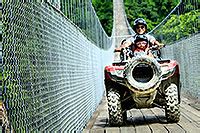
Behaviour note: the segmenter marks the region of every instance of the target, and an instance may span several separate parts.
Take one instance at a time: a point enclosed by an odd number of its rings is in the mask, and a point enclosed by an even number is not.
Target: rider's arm
[[[150,43],[154,46],[158,46],[160,48],[164,47],[164,44],[160,43],[152,36],[150,36]]]
[[[115,52],[122,52],[120,51],[124,48],[128,48],[130,45],[131,47],[132,41],[129,37],[128,39],[122,41],[119,47],[117,48],[115,48]]]
[[[165,45],[162,43],[157,42],[159,41],[154,41],[154,45],[156,45],[160,48],[164,47]]]

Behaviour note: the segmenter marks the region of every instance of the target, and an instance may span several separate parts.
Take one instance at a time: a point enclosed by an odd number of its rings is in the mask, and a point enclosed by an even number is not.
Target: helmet
[[[146,41],[148,44],[148,38],[144,35],[137,35],[135,38],[134,43],[137,43],[139,41]]]
[[[140,24],[144,25],[147,30],[147,25],[146,21],[142,18],[137,18],[134,22],[134,27],[133,28],[135,32],[136,30],[136,26]]]

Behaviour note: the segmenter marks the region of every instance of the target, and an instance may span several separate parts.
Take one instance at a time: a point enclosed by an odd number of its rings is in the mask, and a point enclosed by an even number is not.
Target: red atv
[[[178,122],[180,118],[180,112],[179,108],[180,104],[180,81],[179,66],[176,60],[165,60],[153,58],[143,54],[144,55],[134,56],[128,60],[123,60],[116,62],[109,66],[105,66],[105,83],[107,94],[108,107],[109,117],[109,121],[110,125],[115,126],[122,125],[127,118],[127,110],[134,108],[147,108],[158,107],[165,108],[165,112],[166,118],[168,122]]]

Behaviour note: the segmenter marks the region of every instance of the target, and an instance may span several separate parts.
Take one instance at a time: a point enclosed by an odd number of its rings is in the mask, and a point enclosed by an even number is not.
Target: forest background
[[[176,6],[179,2],[179,0],[145,0],[147,1],[139,0],[124,0],[125,11],[127,16],[127,19],[131,26],[132,27],[133,27],[134,21],[136,18],[144,18],[146,21],[148,25],[148,31],[150,31],[158,25]],[[200,14],[199,9],[199,3],[194,7],[194,3],[186,1],[179,7],[184,8],[182,13],[180,14],[172,14],[168,21],[162,28],[163,29],[159,31],[159,34],[161,34],[167,38],[170,36],[170,39],[174,41],[179,39],[183,37],[189,36],[195,33],[199,33],[200,25],[199,18]],[[113,19],[113,5],[112,0],[92,0],[92,3],[94,7],[102,25],[109,37],[110,36],[111,36],[112,31]],[[193,9],[196,8],[196,10],[190,10],[188,9]],[[173,38],[171,38],[172,35]]]

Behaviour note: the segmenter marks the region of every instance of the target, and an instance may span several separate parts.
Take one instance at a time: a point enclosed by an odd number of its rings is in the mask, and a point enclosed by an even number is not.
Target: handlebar
[[[159,45],[155,45],[150,47],[149,50],[155,50],[160,49],[166,46],[163,44]]]

